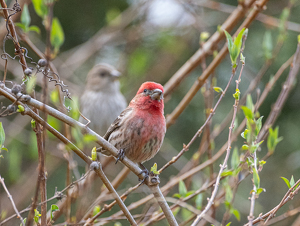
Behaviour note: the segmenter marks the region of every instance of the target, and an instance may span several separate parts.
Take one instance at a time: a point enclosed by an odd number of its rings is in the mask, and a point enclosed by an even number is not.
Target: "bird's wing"
[[[112,124],[111,124],[106,133],[103,137],[105,140],[108,140],[112,132],[116,130],[118,128],[119,128],[124,117],[130,113],[133,109],[132,107],[127,107],[126,109],[121,112],[121,113]]]

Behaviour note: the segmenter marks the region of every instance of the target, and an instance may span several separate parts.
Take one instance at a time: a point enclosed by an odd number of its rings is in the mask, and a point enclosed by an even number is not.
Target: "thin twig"
[[[279,204],[267,213],[263,215],[261,215],[257,218],[254,221],[253,219],[253,224],[257,223],[268,217],[269,218],[265,221],[265,225],[268,221],[268,219],[272,218],[277,211],[284,205],[289,201],[292,200],[295,195],[299,192],[300,188],[300,186],[297,186],[300,184],[300,180],[298,180],[287,192],[284,196]],[[249,226],[249,223],[248,223],[243,226]]]
[[[15,212],[16,212],[16,214],[21,221],[21,224],[24,226],[25,226],[24,220],[17,209],[17,208],[10,193],[9,192],[4,182],[4,178],[1,177],[1,174],[0,176],[0,183],[1,183],[11,202]]]
[[[108,205],[104,205],[100,212],[96,214],[93,218],[89,220],[89,218],[86,222],[87,226],[88,224],[93,222],[100,216],[104,213],[110,210],[111,210],[111,209],[116,203],[116,201],[114,201]],[[140,187],[141,184],[140,183],[136,185],[135,186],[128,189],[125,193],[120,196],[120,198],[124,200],[131,192],[135,190],[139,187]]]
[[[96,170],[95,171],[107,188],[113,196],[115,200],[118,204],[124,213],[124,214],[130,223],[131,225],[135,225],[137,226],[137,224],[132,216],[125,205],[122,200],[119,196],[116,191],[107,178],[102,169],[102,167],[100,163],[98,163],[98,169]]]
[[[202,212],[202,213],[198,215],[192,225],[192,226],[196,226],[203,216],[203,215],[207,213],[207,212],[213,204],[215,198],[217,194],[218,189],[221,176],[222,172],[227,168],[227,162],[229,158],[231,148],[231,144],[232,142],[231,137],[233,132],[235,119],[236,119],[237,110],[239,102],[239,98],[235,98],[235,103],[233,107],[234,109],[233,115],[230,127],[229,126],[228,144],[226,152],[226,155],[223,163],[220,167],[219,173],[216,180],[215,186],[210,199],[209,200],[205,208]],[[242,62],[242,67],[238,78],[236,81],[236,91],[238,91],[239,85],[241,81],[241,77],[243,70],[244,66],[244,62]],[[236,67],[232,67],[232,72],[231,77],[227,85],[226,89],[227,89],[229,85],[231,80],[234,76],[236,72]],[[244,49],[245,41],[247,37],[245,34],[243,37],[243,42],[241,50],[241,55]]]
[[[94,209],[96,205],[98,205],[104,200],[102,199],[108,195],[108,190],[106,190],[102,189],[101,193],[99,196],[92,204],[88,209],[85,214],[82,220],[86,220],[90,215]],[[124,180],[129,173],[131,171],[126,167],[123,168],[123,169],[111,183],[116,190],[119,186]],[[97,217],[93,217],[93,219],[95,219],[100,216],[98,212],[97,216],[98,215]],[[123,196],[124,195],[120,196],[123,200]],[[133,191],[132,189],[129,191]],[[137,185],[136,189],[138,187]],[[109,210],[111,208],[110,206]],[[103,209],[100,211],[101,212]],[[139,183],[138,185],[140,185]]]
[[[169,224],[169,225],[174,226],[178,225],[176,220],[173,214],[164,197],[157,183],[156,185],[150,186],[149,187],[151,190],[154,196],[157,200],[167,220]]]
[[[63,191],[64,192],[70,188],[71,188],[76,184],[83,180],[88,176],[91,171],[89,170],[87,173],[77,180],[73,182],[66,187],[62,190],[58,192],[57,190],[54,195],[55,196],[53,196],[45,201],[46,202],[53,201],[51,200],[57,199],[61,199],[63,195]],[[2,225],[12,219],[18,215],[16,214],[13,215],[7,218],[1,222],[0,221],[0,225]],[[20,211],[20,214],[23,213],[30,211],[32,205],[30,205],[30,206]],[[39,206],[40,206],[44,203],[40,203],[36,205]]]
[[[250,212],[248,217],[249,225],[250,226],[254,225],[253,224],[254,214],[255,200],[257,197],[256,192],[257,188],[255,184],[253,182],[253,190],[251,194],[250,203]],[[257,163],[256,150],[253,154],[254,163],[253,166],[255,169],[258,174]]]
[[[197,215],[201,214],[201,211],[189,204],[185,202],[184,201],[169,197],[166,197],[166,200],[169,202],[176,204],[179,204],[177,205],[187,209],[188,210]],[[207,215],[206,214],[205,218],[209,223],[215,226],[221,226],[221,223],[216,220],[213,218]]]

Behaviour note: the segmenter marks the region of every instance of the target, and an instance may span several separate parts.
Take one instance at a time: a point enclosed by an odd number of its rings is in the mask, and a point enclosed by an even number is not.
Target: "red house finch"
[[[145,169],[142,163],[152,158],[159,150],[162,144],[165,135],[166,129],[165,116],[164,118],[163,86],[154,82],[145,82],[140,87],[135,97],[131,101],[129,105],[120,115],[109,128],[104,137],[104,138],[119,150],[117,161],[125,156],[134,162],[138,163]],[[106,155],[110,155],[109,151],[103,150],[101,152]]]
[[[89,72],[87,76],[86,85],[83,94],[80,99],[81,112],[84,116],[91,121],[89,127],[97,133],[101,135],[104,135],[110,125],[119,114],[125,109],[127,104],[124,96],[120,93],[119,88],[119,83],[118,79],[120,75],[120,72],[110,65],[106,64],[98,64],[93,67]],[[79,121],[83,123],[86,122],[81,116]]]

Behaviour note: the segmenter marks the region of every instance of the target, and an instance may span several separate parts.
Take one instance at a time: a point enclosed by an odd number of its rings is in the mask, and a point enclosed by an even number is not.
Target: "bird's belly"
[[[146,161],[152,158],[159,150],[163,141],[164,134],[160,131],[164,131],[159,127],[164,125],[149,123],[142,119],[139,118],[132,121],[126,128],[128,128],[121,133],[119,131],[118,134],[111,134],[109,141],[111,143],[119,150],[123,150],[125,152],[125,156],[134,162],[141,163]],[[119,137],[119,139],[115,138]]]

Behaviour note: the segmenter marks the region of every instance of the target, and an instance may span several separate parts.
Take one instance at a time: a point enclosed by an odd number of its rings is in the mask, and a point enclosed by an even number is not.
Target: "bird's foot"
[[[141,172],[140,171],[139,175],[144,174],[145,175],[143,179],[139,179],[140,183],[140,185],[144,183],[147,179],[149,176],[149,172],[147,168],[142,164],[140,162],[139,166],[140,164],[141,168],[143,168]]]
[[[125,151],[122,149],[120,149],[118,153],[117,158],[115,164],[117,164],[119,160],[123,160],[125,156]]]

